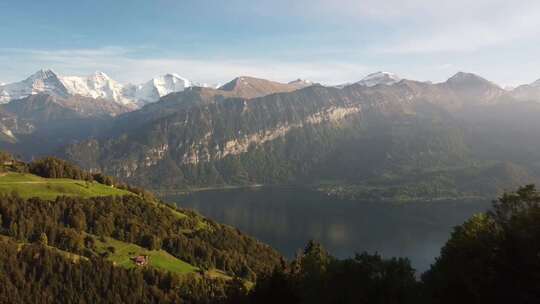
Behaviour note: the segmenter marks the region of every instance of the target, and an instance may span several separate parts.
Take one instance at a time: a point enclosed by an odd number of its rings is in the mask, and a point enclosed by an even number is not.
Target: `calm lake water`
[[[285,187],[261,188],[205,191],[182,195],[164,197],[167,202],[176,202],[179,207],[194,209],[205,216],[215,220],[235,227],[269,244],[288,257],[293,257],[311,238],[320,242],[334,255],[341,258],[353,256],[358,251],[378,252],[385,257],[401,256],[408,257],[418,271],[425,271],[438,255],[441,247],[447,240],[453,227],[463,222],[473,214],[485,210],[490,206],[489,202],[457,201],[441,201],[430,203],[410,203],[401,205],[388,203],[375,203],[337,199],[318,192],[301,188]]]

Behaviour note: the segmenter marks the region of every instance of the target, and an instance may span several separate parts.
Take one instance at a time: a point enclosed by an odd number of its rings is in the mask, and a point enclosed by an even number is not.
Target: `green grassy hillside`
[[[107,253],[107,259],[115,263],[116,265],[127,268],[132,268],[136,267],[135,263],[132,260],[133,257],[141,255],[145,256],[149,256],[149,262],[148,266],[159,269],[179,274],[183,274],[195,272],[199,269],[175,257],[163,250],[149,250],[131,243],[122,242],[111,238],[104,238],[105,242],[102,240],[96,240],[96,251],[99,253]]]
[[[133,194],[133,193],[95,182],[87,182],[82,180],[78,180],[59,178],[44,178],[30,174],[9,172],[0,174],[0,193],[8,194],[16,192],[23,198],[38,197],[45,199],[53,199],[60,195],[81,197],[86,198],[99,196],[120,195]]]

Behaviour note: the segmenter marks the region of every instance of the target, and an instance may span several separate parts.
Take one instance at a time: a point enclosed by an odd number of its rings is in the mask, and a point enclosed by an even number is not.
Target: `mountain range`
[[[97,94],[87,97],[70,93],[77,86],[49,71],[43,71],[32,89],[37,94],[4,105],[0,108],[1,146],[29,158],[42,153],[55,153],[93,171],[102,171],[132,183],[162,190],[210,186],[261,184],[308,184],[334,195],[380,199],[431,199],[445,197],[491,197],[507,187],[540,180],[540,124],[536,118],[540,113],[540,86],[536,83],[507,90],[475,74],[460,72],[440,84],[403,79],[393,74],[384,72],[374,73],[355,83],[338,87],[329,87],[303,80],[281,83],[247,76],[239,77],[218,88],[197,86],[177,75],[167,75],[143,85],[122,88],[133,101],[126,103],[114,99],[114,85],[88,87],[112,88],[109,95]],[[87,79],[109,79],[100,73]],[[159,95],[158,102],[150,102]],[[161,91],[150,88],[167,88]]]
[[[5,103],[10,101],[24,98],[33,95],[43,93],[52,95],[58,97],[79,96],[92,98],[107,99],[128,107],[136,108],[148,103],[155,102],[161,97],[173,92],[181,91],[196,84],[176,74],[168,74],[156,77],[142,84],[136,85],[131,84],[123,85],[111,78],[106,74],[102,72],[95,72],[94,74],[86,76],[60,76],[50,69],[42,69],[22,81],[9,84],[0,85],[0,102]]]

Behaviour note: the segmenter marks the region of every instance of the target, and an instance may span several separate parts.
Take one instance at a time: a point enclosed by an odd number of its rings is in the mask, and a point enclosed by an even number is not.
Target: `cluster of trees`
[[[68,251],[89,256],[93,255],[92,241],[87,239],[85,233],[100,237],[105,236],[153,249],[162,249],[179,258],[204,269],[217,268],[225,271],[230,274],[253,280],[259,275],[271,272],[280,261],[280,255],[268,246],[242,234],[236,229],[207,220],[191,212],[180,210],[164,204],[150,203],[137,196],[109,197],[99,197],[88,199],[72,197],[59,197],[53,202],[35,198],[25,200],[16,196],[0,196],[0,233],[25,242],[37,241],[44,232],[50,245]]]
[[[178,276],[171,273],[165,273],[157,271],[151,268],[127,269],[115,266],[111,263],[100,258],[95,258],[74,260],[67,258],[62,252],[38,243],[21,246],[17,243],[10,240],[0,240],[0,303],[24,303],[219,303],[227,303],[228,294],[232,289],[232,282],[220,279],[211,279],[203,276],[193,275]]]
[[[339,260],[332,257],[317,243],[309,243],[303,254],[289,264],[285,264],[270,275],[260,277],[255,286],[247,295],[238,298],[240,303],[433,303],[437,304],[474,303],[540,303],[540,194],[533,185],[520,188],[517,192],[504,194],[500,199],[494,202],[492,210],[484,214],[475,215],[463,225],[456,227],[450,238],[441,251],[441,255],[424,275],[418,281],[407,259],[382,259],[379,255],[360,254],[351,259]]]
[[[477,215],[455,229],[433,266],[418,281],[408,259],[383,259],[380,255],[363,253],[344,260],[335,259],[317,243],[311,241],[302,253],[287,264],[275,250],[241,233],[236,229],[207,220],[193,212],[160,203],[143,190],[122,185],[139,196],[99,197],[89,199],[62,197],[49,201],[38,198],[24,199],[16,195],[0,195],[0,233],[20,242],[0,239],[0,302],[11,303],[39,302],[44,303],[250,303],[461,303],[540,303],[540,192],[532,185],[504,195],[494,203],[491,211]],[[217,268],[236,278],[228,281],[198,275],[178,276],[146,268],[129,270],[114,266],[95,251],[95,237],[109,237],[153,249],[163,249],[178,258],[204,269]],[[2,165],[47,177],[64,177],[115,183],[102,175],[91,175],[62,161],[50,158],[27,164],[17,162],[8,156],[0,154]],[[76,261],[65,256],[58,249],[87,257]],[[248,291],[242,279],[256,281],[255,286]]]
[[[119,181],[115,178],[101,173],[90,173],[67,161],[53,157],[46,157],[31,162],[27,164],[27,172],[46,178],[65,178],[89,181],[94,181],[106,185],[111,186],[128,191],[140,196],[149,201],[155,201],[156,197],[150,192],[142,188],[133,186]]]
[[[114,187],[128,191],[140,196],[149,201],[156,201],[157,199],[150,191],[121,182],[115,178],[101,173],[90,173],[71,163],[61,159],[53,157],[46,157],[26,163],[19,160],[7,152],[0,151],[0,172],[7,172],[29,173],[46,178],[65,178],[78,180],[91,181]]]
[[[302,254],[289,264],[285,264],[270,275],[261,277],[248,295],[240,301],[244,303],[419,303],[420,297],[420,284],[415,278],[415,272],[407,259],[384,259],[378,254],[371,255],[366,253],[358,254],[352,259],[339,260],[328,254],[318,243],[309,242]]]
[[[540,194],[533,185],[520,188],[517,192],[504,194],[499,200],[494,202],[492,210],[485,214],[477,215],[455,229],[446,245],[441,249],[441,254],[429,271],[422,276],[428,298],[435,303],[540,303]]]
[[[33,161],[28,164],[28,172],[42,177],[49,178],[66,178],[80,180],[93,181],[94,177],[92,173],[87,172],[72,164],[63,160],[53,157],[46,157],[41,159]]]

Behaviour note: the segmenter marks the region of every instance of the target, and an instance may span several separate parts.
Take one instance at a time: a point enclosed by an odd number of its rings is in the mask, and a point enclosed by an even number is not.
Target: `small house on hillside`
[[[137,266],[144,266],[148,264],[149,258],[148,256],[144,255],[145,256],[142,255],[138,256],[137,256],[132,259]]]

